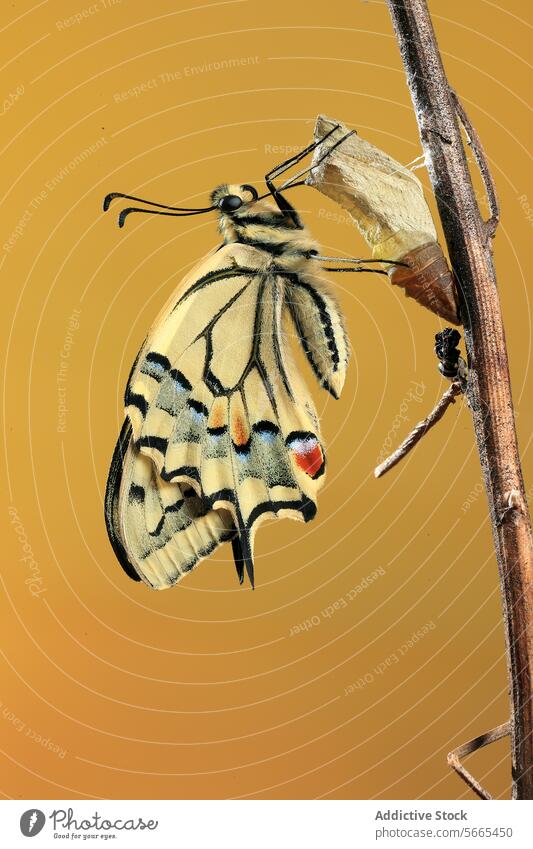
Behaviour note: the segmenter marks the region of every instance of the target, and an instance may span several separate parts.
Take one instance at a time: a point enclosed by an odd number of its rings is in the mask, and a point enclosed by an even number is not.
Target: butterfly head
[[[252,204],[258,199],[258,194],[255,188],[247,184],[242,185],[234,184],[225,184],[215,188],[211,195],[212,206],[216,208],[223,214],[231,216],[239,210]]]

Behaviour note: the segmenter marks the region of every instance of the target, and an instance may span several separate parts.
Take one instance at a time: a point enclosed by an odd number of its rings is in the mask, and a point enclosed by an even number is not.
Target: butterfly
[[[128,575],[157,590],[172,586],[225,541],[231,541],[236,570],[242,584],[245,572],[254,586],[254,537],[259,524],[274,517],[310,521],[317,512],[317,493],[324,480],[326,461],[317,412],[305,383],[294,362],[289,339],[296,334],[318,383],[337,400],[342,392],[349,356],[349,344],[340,307],[323,273],[324,256],[283,192],[302,183],[308,167],[278,187],[273,181],[331,136],[337,127],[268,173],[265,178],[267,192],[260,197],[253,185],[221,185],[212,192],[210,206],[198,210],[172,207],[117,192],[105,196],[104,211],[117,197],[152,206],[151,210],[131,205],[120,212],[120,227],[132,212],[179,216],[217,211],[223,244],[187,274],[153,325],[131,369],[125,394],[125,419],[111,462],[105,497],[105,522],[114,553]],[[364,268],[355,258],[350,266],[326,268],[331,271],[385,271]],[[331,143],[315,166],[354,131]]]

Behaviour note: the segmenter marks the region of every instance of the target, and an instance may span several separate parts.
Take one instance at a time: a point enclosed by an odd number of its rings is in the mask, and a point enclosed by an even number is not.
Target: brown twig
[[[488,800],[493,798],[491,794],[486,790],[482,786],[461,763],[461,759],[483,747],[497,741],[510,734],[510,723],[507,722],[463,744],[450,752],[447,757],[448,764],[466,783],[481,799]]]
[[[467,398],[472,415],[489,508],[500,578],[511,698],[510,713],[513,789],[513,798],[533,800],[533,552],[530,523],[518,450],[505,337],[491,250],[491,242],[477,204],[457,118],[457,103],[448,84],[425,0],[387,0],[414,105],[422,142],[452,265],[458,282],[469,367]],[[480,166],[487,176],[488,170],[483,157]],[[475,138],[469,125],[470,139]]]
[[[374,477],[379,478],[396,465],[405,455],[409,453],[428,431],[442,418],[449,406],[455,402],[455,397],[463,392],[462,386],[459,380],[454,380],[443,395],[438,403],[429,415],[423,420],[416,424],[412,431],[395,451],[384,461],[374,469]]]

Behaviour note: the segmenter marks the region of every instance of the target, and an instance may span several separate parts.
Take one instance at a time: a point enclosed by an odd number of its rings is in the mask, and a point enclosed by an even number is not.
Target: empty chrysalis
[[[373,259],[386,257],[399,263],[389,271],[390,283],[404,288],[406,295],[413,298],[423,306],[453,324],[461,324],[456,286],[437,238],[436,230],[420,182],[412,171],[358,135],[352,134],[331,156],[323,159],[320,143],[316,149],[312,170],[305,181],[346,209],[372,250]],[[323,116],[318,117],[314,134],[318,140],[329,132],[334,140],[346,134],[346,127]]]

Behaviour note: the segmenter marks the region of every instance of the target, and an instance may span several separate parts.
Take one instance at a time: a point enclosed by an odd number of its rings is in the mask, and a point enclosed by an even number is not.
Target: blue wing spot
[[[253,425],[253,431],[264,443],[272,443],[280,432],[278,426],[271,422],[266,420],[262,420]]]
[[[206,419],[208,415],[208,411],[205,405],[199,401],[195,399],[189,399],[187,403],[190,410],[192,416],[195,421],[200,422]]]
[[[191,384],[183,374],[183,373],[175,369],[171,369],[169,373],[171,377],[175,384],[176,390],[179,392],[186,391],[190,391],[192,388]]]

